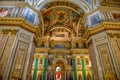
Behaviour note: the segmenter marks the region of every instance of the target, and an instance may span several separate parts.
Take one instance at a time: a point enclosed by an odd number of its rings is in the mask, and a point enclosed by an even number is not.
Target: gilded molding
[[[108,34],[110,38],[114,38],[115,37],[120,38],[120,33],[108,33]]]
[[[19,31],[16,29],[2,29],[2,34],[9,34],[9,33],[13,35],[17,35],[15,34]]]
[[[84,19],[89,15],[97,11],[104,11],[109,12],[110,11],[111,13],[111,10],[115,11],[119,11],[120,9],[120,8],[114,7],[101,6],[99,6],[99,7],[95,9],[84,15],[85,18]]]
[[[0,18],[0,25],[7,25],[5,26],[9,25],[7,26],[13,26],[13,27],[17,26],[21,26],[20,27],[25,29],[33,33],[35,33],[36,37],[39,38],[40,36],[39,27],[37,26],[35,26],[29,23],[24,19],[26,18],[13,18],[3,17],[5,18]]]
[[[35,53],[43,53],[44,52],[49,53],[47,52],[51,49],[47,48],[36,48],[35,51]]]
[[[84,35],[84,39],[88,39],[90,36],[98,33],[105,30],[120,30],[120,23],[118,22],[102,22],[101,24],[92,28],[88,28]]]
[[[89,53],[88,49],[71,49],[72,52],[78,54],[83,53],[84,54],[88,54]]]
[[[29,5],[29,3],[28,2],[20,1],[2,1],[1,3],[0,1],[0,6],[12,6],[20,8],[23,8],[28,7],[35,11],[35,12],[39,14],[39,11],[34,8],[33,6]]]

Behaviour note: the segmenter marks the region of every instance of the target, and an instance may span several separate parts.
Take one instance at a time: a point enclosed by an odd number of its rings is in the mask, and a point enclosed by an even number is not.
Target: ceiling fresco
[[[66,1],[54,1],[50,2],[44,6],[44,10],[45,8],[46,10],[50,8],[53,8],[59,6],[64,7],[68,7],[75,10],[79,13],[83,12],[83,11],[80,7],[73,3]]]
[[[45,32],[48,31],[50,31],[53,27],[57,26],[62,27],[66,27],[74,31],[75,33],[76,31],[77,27],[76,29],[77,25],[77,24],[80,18],[80,14],[79,14],[73,10],[68,8],[58,7],[56,8],[54,8],[49,10],[44,13],[44,28]]]
[[[46,4],[50,3],[48,2],[53,2],[57,1],[61,2],[59,1],[65,1],[70,2],[75,4],[79,7],[83,9],[85,13],[90,12],[92,10],[97,8],[98,5],[99,7],[99,2],[100,4],[99,0],[26,0],[24,1],[29,2],[29,4],[36,8],[38,10],[42,10]]]

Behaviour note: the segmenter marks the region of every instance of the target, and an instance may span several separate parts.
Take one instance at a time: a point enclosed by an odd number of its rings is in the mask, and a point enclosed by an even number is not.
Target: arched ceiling
[[[46,10],[43,12],[44,26],[44,32],[46,33],[50,31],[51,29],[59,27],[63,27],[70,30],[70,31],[74,31],[77,35],[76,31],[77,33],[76,28],[77,30],[77,24],[80,18],[82,18],[82,11],[81,14],[77,13],[75,10],[70,8],[64,7],[58,6],[60,7],[49,8],[51,9]]]
[[[42,12],[43,20],[43,27],[42,31],[43,33],[41,34],[46,35],[53,29],[55,29],[59,27],[62,28],[62,27],[71,31],[71,33],[75,35],[76,36],[78,36],[82,34],[83,32],[83,27],[80,23],[82,19],[84,14],[89,12],[94,9],[96,9],[99,4],[98,0],[26,0],[26,2],[27,2],[32,6],[37,9],[37,10]]]
[[[26,0],[26,2],[27,2],[38,10],[42,10],[46,4],[51,2],[58,1],[65,1],[70,2],[76,4],[76,6],[80,7],[85,13],[89,12],[94,9],[98,7],[96,6],[99,6],[99,0]]]

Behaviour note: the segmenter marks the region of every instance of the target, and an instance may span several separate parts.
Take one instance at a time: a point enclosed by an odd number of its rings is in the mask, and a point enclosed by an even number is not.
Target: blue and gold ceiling
[[[27,0],[25,1],[30,3],[29,4],[36,8],[38,10],[42,10],[46,4],[47,4],[51,2],[56,3],[54,2],[58,2],[55,4],[60,4],[58,3],[64,1],[62,2],[67,2],[72,3],[81,8],[82,8],[82,10],[86,13],[91,11],[92,10],[97,8],[98,5],[99,7],[99,0]],[[63,4],[64,4],[65,3],[63,3]],[[54,5],[54,4],[53,3],[53,5]]]

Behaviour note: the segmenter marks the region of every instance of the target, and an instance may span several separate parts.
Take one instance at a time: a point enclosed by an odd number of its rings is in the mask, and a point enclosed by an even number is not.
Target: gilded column
[[[38,58],[36,58],[35,61],[34,68],[33,79],[31,80],[36,80],[37,74],[38,62]]]

